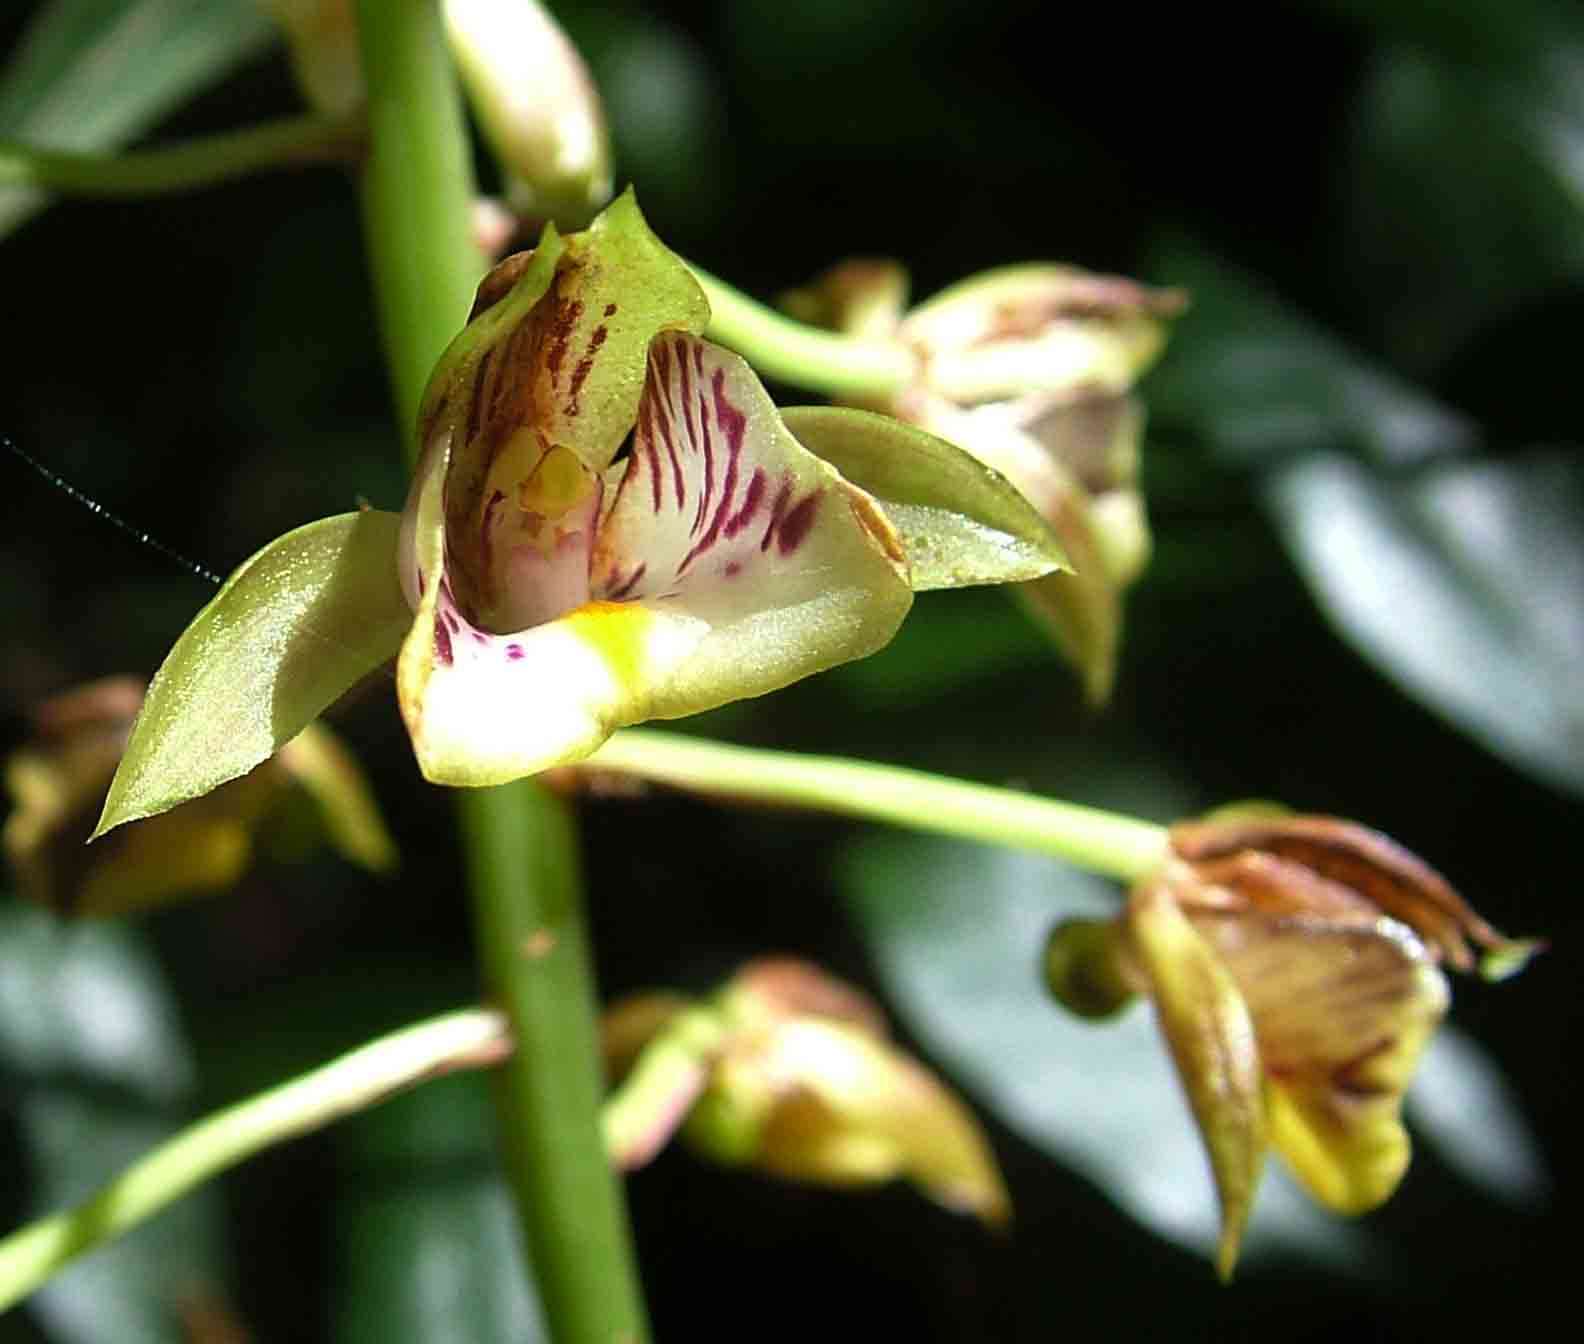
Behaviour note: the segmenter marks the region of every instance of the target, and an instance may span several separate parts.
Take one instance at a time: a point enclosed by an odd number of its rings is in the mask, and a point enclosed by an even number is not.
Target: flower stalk
[[[366,144],[362,115],[334,117],[303,115],[266,122],[247,128],[160,147],[121,153],[68,152],[36,148],[10,142],[0,142],[0,186],[41,189],[79,197],[132,198],[194,190],[222,184],[260,171],[299,167],[312,163],[354,162]]]
[[[726,745],[660,731],[629,729],[615,735],[585,762],[588,768],[619,773],[706,794],[820,810],[1053,855],[1097,874],[1132,883],[1154,872],[1168,855],[1166,828],[1105,811],[1002,788],[957,780],[897,766]]]
[[[916,356],[898,342],[865,340],[801,323],[756,301],[689,262],[689,268],[707,296],[711,312],[707,335],[743,355],[763,375],[815,392],[842,398],[886,398],[899,392],[916,378]]]
[[[496,1092],[505,1164],[548,1322],[558,1344],[644,1339],[647,1331],[619,1184],[603,1151],[598,1107],[601,1083],[592,971],[583,928],[573,829],[561,803],[528,781],[503,788],[457,795],[478,944],[490,992],[505,1010],[519,1047]],[[437,7],[423,0],[361,0],[359,14],[371,141],[363,185],[364,214],[378,310],[409,459],[415,456],[419,404],[431,369],[465,318],[484,264],[470,228],[474,191],[460,102]]]
[[[512,1050],[503,1015],[492,1008],[470,1008],[446,1014],[384,1036],[300,1077],[217,1112],[156,1147],[79,1206],[35,1221],[0,1241],[0,1313],[19,1302],[76,1257],[118,1237],[207,1180],[268,1147],[309,1132],[383,1100],[405,1088],[447,1072],[495,1064]]]

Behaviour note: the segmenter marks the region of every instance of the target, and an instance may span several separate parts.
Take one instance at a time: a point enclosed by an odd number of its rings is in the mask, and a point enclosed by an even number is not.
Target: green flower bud
[[[610,198],[613,184],[608,133],[600,100],[582,58],[548,12],[534,0],[444,0],[445,23],[463,80],[480,125],[506,175],[508,202],[518,214],[552,219],[569,226],[582,225]]]

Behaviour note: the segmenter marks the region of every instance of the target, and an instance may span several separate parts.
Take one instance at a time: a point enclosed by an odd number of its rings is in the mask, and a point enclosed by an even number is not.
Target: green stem
[[[486,260],[474,237],[472,215],[476,192],[460,96],[447,53],[438,5],[431,0],[360,0],[359,16],[367,94],[368,148],[363,175],[363,212],[379,322],[409,460],[416,460],[418,410],[429,373],[453,336],[462,328]]]
[[[457,794],[478,944],[490,991],[505,1010],[519,1047],[496,1092],[505,1165],[548,1322],[557,1344],[608,1344],[646,1339],[647,1329],[620,1184],[603,1151],[599,1113],[601,1082],[594,983],[583,923],[573,827],[559,802],[529,782],[496,789]],[[459,97],[434,0],[359,0],[371,143],[364,182],[364,210],[377,299],[398,407],[415,457],[417,412],[430,370],[464,320],[484,262],[472,236],[473,181]]]
[[[1116,814],[1007,789],[964,782],[901,767],[724,745],[660,731],[624,730],[612,738],[584,764],[708,794],[822,810],[1050,854],[1095,873],[1130,882],[1149,874],[1167,854],[1167,833],[1164,827]]]
[[[390,1097],[395,1092],[445,1072],[498,1063],[512,1048],[501,1012],[477,1008],[450,1013],[383,1037],[299,1078],[215,1113],[152,1150],[81,1205],[30,1224],[0,1241],[0,1312],[19,1302],[72,1259],[116,1237],[218,1173],[273,1144],[298,1136]]]
[[[364,145],[363,119],[299,116],[174,145],[122,153],[59,152],[0,141],[0,187],[37,188],[70,195],[100,197],[136,197],[208,187],[262,170],[355,159]]]
[[[509,1178],[522,1196],[518,1202],[547,1318],[557,1341],[628,1341],[644,1337],[646,1329],[621,1190],[606,1155],[600,1120],[602,1093],[598,1023],[571,818],[562,803],[529,781],[463,793],[458,798],[474,900],[477,934],[489,990],[506,1007],[519,1047],[500,1075],[502,1138]]]
[[[707,334],[743,355],[762,373],[774,379],[835,397],[886,398],[899,392],[916,380],[917,364],[914,354],[898,343],[858,339],[800,323],[761,304],[689,262],[694,277],[705,290],[712,311]]]
[[[640,1167],[653,1158],[708,1081],[710,1069],[725,1039],[726,1030],[718,1009],[694,1007],[682,1010],[638,1055],[622,1084],[607,1097],[602,1113],[604,1144],[612,1160],[624,1169]]]

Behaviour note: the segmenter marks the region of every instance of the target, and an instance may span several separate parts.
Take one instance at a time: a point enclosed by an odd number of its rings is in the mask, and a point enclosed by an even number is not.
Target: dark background
[[[1254,794],[1368,820],[1428,856],[1501,928],[1549,933],[1556,950],[1513,985],[1460,985],[1454,1016],[1505,1068],[1551,1166],[1550,1202],[1518,1209],[1469,1187],[1425,1153],[1375,1225],[1401,1253],[1387,1278],[1266,1260],[1223,1291],[1204,1262],[1130,1222],[1093,1187],[990,1120],[1019,1214],[1010,1242],[989,1237],[900,1188],[855,1196],[789,1188],[668,1153],[629,1186],[658,1337],[1034,1340],[1063,1335],[1413,1339],[1461,1333],[1490,1309],[1521,1326],[1557,1291],[1548,1265],[1576,1177],[1576,801],[1504,763],[1376,672],[1327,627],[1257,499],[1263,460],[1235,460],[1163,408],[1145,464],[1157,559],[1133,596],[1116,702],[1099,718],[1080,711],[1074,683],[997,593],[922,598],[903,641],[866,665],[720,715],[717,731],[767,743],[895,759],[1084,796],[1121,761],[1187,781],[1201,803]],[[1171,283],[1162,259],[1184,237],[1234,263],[1376,367],[1396,371],[1484,428],[1478,451],[1496,457],[1579,434],[1572,360],[1584,288],[1562,261],[1551,267],[1493,194],[1469,234],[1430,197],[1374,192],[1359,165],[1380,64],[1404,49],[1507,72],[1553,48],[1479,5],[1283,6],[1165,21],[1127,7],[815,2],[563,7],[609,97],[621,166],[662,239],[750,292],[766,297],[854,253],[903,258],[921,295],[986,265],[1051,257]],[[366,499],[398,508],[404,491],[371,313],[353,189],[338,170],[314,169],[149,203],[61,203],[0,244],[8,332],[0,393],[0,432],[168,545],[221,572],[288,527]],[[236,894],[143,918],[201,1063],[188,1114],[215,1106],[469,993],[472,955],[447,799],[418,779],[390,698],[377,691],[343,713],[405,855],[400,881],[381,885],[331,861],[256,873]],[[883,992],[831,876],[856,827],[656,798],[586,804],[584,841],[602,983],[612,995],[654,984],[703,988],[762,950],[797,951]],[[14,742],[27,704],[52,690],[113,671],[151,672],[207,588],[11,462],[0,498],[0,704]],[[233,1309],[260,1340],[322,1339],[347,1318],[348,1244],[382,1182],[418,1179],[329,1134],[266,1154],[223,1181]],[[297,106],[284,59],[261,58],[160,126],[160,138],[202,134]],[[488,1181],[487,1149],[473,1142],[433,1170]],[[23,1182],[0,1181],[0,1223],[20,1221],[30,1196]],[[10,1172],[27,1161],[0,1103],[0,1151]],[[50,1338],[32,1317],[0,1320],[0,1340]],[[1507,261],[1457,252],[1465,237],[1505,239]]]

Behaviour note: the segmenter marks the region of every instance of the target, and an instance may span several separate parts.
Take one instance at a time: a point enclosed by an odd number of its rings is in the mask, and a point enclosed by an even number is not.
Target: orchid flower
[[[1074,570],[1020,584],[1017,591],[1080,673],[1088,700],[1101,704],[1111,692],[1120,637],[1122,592],[1142,571],[1149,552],[1149,533],[1137,480],[1144,416],[1131,387],[1165,345],[1165,321],[1185,304],[1182,294],[1060,265],[1019,265],[972,277],[906,312],[907,277],[897,264],[880,261],[853,261],[839,265],[785,300],[794,315],[867,341],[897,341],[917,357],[917,377],[892,395],[863,403],[947,439],[1006,476],[1052,525],[1073,561]]]
[[[701,339],[709,306],[687,268],[651,234],[629,192],[578,235],[547,230],[537,249],[502,261],[482,282],[473,318],[437,364],[420,411],[423,451],[403,515],[367,511],[313,523],[274,542],[241,567],[178,643],[154,683],[107,804],[101,830],[192,797],[256,765],[360,678],[398,652],[397,693],[422,772],[435,783],[497,784],[583,758],[620,725],[681,716],[768,691],[879,648],[893,636],[917,589],[1035,577],[1063,563],[1055,535],[1007,482],[948,444],[885,417],[858,411],[814,411],[795,437],[745,362]]]
[[[1323,817],[1239,813],[1229,812],[1171,828],[1172,856],[1160,873],[1135,887],[1123,916],[1112,922],[1074,920],[1057,927],[1046,953],[1047,980],[1062,1003],[1087,1017],[1109,1016],[1138,992],[1149,995],[1210,1158],[1222,1209],[1220,1273],[1230,1275],[1270,1145],[1278,1149],[1312,1197],[1348,1215],[1368,1211],[1388,1199],[1406,1172],[1411,1148],[1401,1121],[1402,1101],[1422,1051],[1450,1003],[1441,963],[1466,972],[1476,965],[1472,944],[1486,950],[1479,967],[1489,979],[1513,973],[1538,945],[1504,938],[1474,912],[1440,875],[1391,840],[1354,823]]]
[[[881,1010],[861,992],[808,963],[786,958],[762,958],[746,965],[710,998],[697,1002],[669,993],[640,994],[615,1004],[604,1016],[603,1033],[608,1067],[619,1083],[605,1111],[607,1150],[628,1171],[647,1163],[677,1131],[697,1152],[727,1166],[744,1166],[787,1179],[846,1188],[908,1178],[935,1202],[998,1226],[1010,1219],[1010,1201],[990,1147],[971,1110],[936,1077],[894,1044]]]

